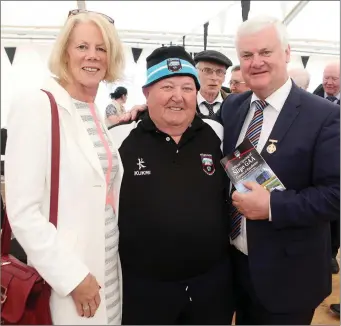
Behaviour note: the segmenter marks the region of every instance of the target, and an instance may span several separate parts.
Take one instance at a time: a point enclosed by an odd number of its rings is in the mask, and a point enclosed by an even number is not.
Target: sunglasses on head
[[[73,9],[75,10],[70,10],[68,16],[68,17],[76,15],[82,13],[95,13],[100,15],[104,17],[111,23],[114,25],[114,19],[113,19],[110,17],[104,14],[98,12],[85,10],[83,9]]]

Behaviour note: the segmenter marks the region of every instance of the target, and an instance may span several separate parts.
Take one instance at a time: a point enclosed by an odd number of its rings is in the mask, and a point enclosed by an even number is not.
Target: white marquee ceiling
[[[234,48],[233,40],[235,32],[241,21],[241,1],[73,1],[1,1],[1,35],[3,44],[8,45],[39,40],[46,43],[53,41],[66,18],[69,10],[85,5],[86,9],[105,13],[115,19],[115,24],[124,43],[141,48],[150,46],[155,47],[165,44],[182,44],[182,37],[186,34],[186,48],[190,51],[199,51],[203,49],[203,24],[209,22],[207,48],[224,49]],[[338,55],[340,50],[339,46],[340,30],[340,1],[251,1],[250,17],[261,13],[273,15],[283,20],[289,18],[293,20],[287,25],[293,51],[299,54],[325,54]]]

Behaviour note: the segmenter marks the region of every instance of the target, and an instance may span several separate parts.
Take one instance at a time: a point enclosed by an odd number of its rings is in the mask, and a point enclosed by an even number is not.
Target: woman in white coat
[[[14,100],[8,119],[8,136],[6,154],[6,199],[8,216],[14,235],[25,251],[30,265],[34,267],[52,288],[50,303],[53,324],[93,325],[121,323],[122,284],[118,252],[118,201],[123,169],[118,151],[94,103],[99,83],[103,81],[113,82],[119,78],[124,65],[123,50],[112,19],[102,14],[74,9],[70,14],[55,43],[49,62],[50,72],[57,77],[49,80],[43,88],[51,92],[57,102],[60,122],[60,167],[58,229],[49,222],[50,165],[51,155],[51,118],[50,103],[46,94],[38,89]]]

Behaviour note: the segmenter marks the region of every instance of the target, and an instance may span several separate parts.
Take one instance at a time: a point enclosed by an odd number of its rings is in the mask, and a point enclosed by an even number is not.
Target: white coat
[[[48,222],[49,214],[51,143],[51,116],[50,103],[46,94],[40,90],[33,91],[14,100],[8,119],[8,135],[5,166],[6,198],[7,210],[13,233],[26,252],[29,261],[52,287],[50,306],[54,324],[92,325],[107,324],[104,289],[105,265],[105,221],[106,183],[102,168],[93,144],[70,96],[52,77],[43,88],[49,91],[53,94],[58,105],[60,124],[60,172],[58,225],[57,229]],[[101,286],[100,295],[102,301],[94,317],[86,318],[78,316],[73,300],[69,294],[85,277],[89,272],[94,275]],[[117,151],[119,162],[119,169],[114,182],[115,213],[118,214],[119,193],[123,172],[121,160]],[[120,290],[122,303],[122,275],[119,263]],[[115,141],[111,139],[116,150]],[[111,137],[107,130],[107,136]]]

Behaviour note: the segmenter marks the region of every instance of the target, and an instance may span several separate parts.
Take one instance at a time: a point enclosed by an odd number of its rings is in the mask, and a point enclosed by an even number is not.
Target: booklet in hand
[[[245,138],[243,142],[231,153],[225,157],[220,161],[228,176],[238,192],[246,192],[250,191],[243,185],[244,182],[251,181],[256,182],[265,188],[269,191],[277,190],[281,191],[285,190],[285,187],[265,161],[261,155],[256,150],[248,138]]]

